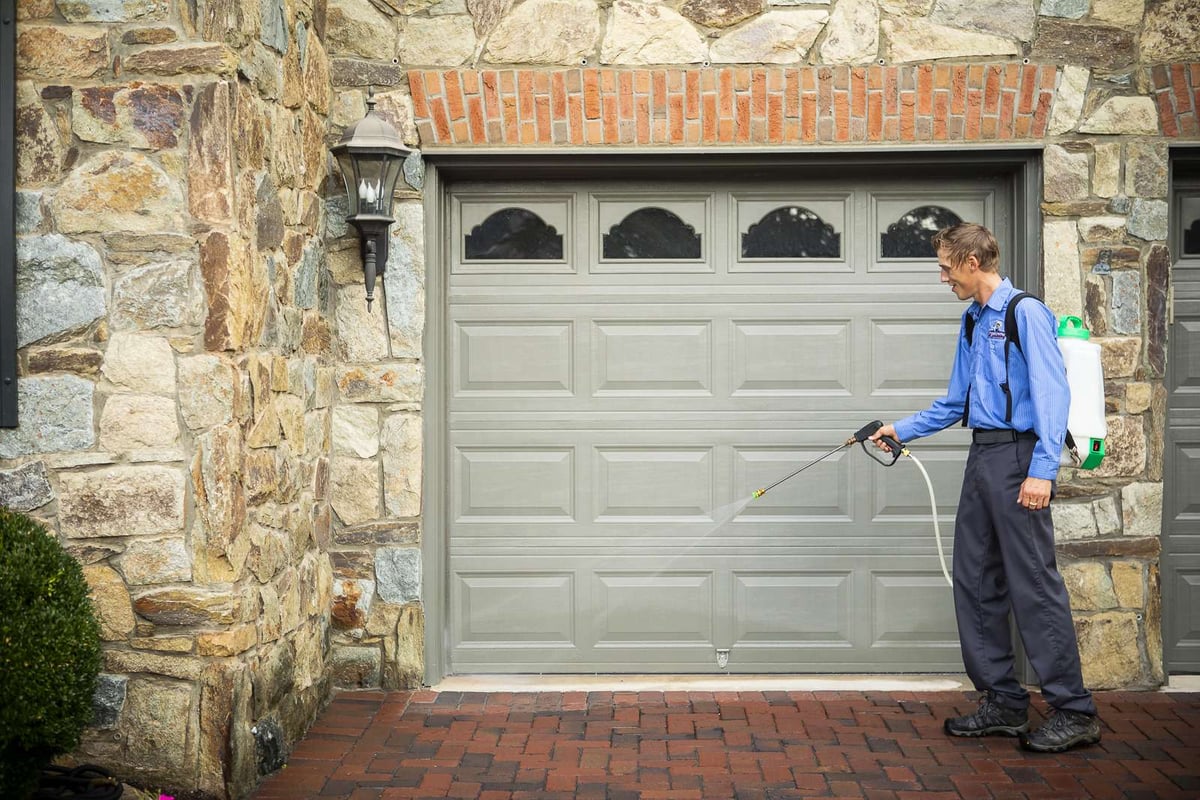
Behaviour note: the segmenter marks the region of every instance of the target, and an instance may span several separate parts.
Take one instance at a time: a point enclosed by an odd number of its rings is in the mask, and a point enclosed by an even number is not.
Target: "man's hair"
[[[945,249],[948,253],[952,265],[962,264],[971,255],[975,256],[982,271],[993,272],[998,271],[999,261],[999,247],[994,235],[984,226],[974,223],[963,222],[940,230],[931,238],[931,243],[935,250]]]

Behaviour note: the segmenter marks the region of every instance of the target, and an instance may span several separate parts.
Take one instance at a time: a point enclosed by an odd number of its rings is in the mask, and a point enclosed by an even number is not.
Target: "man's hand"
[[[1021,484],[1018,499],[1018,504],[1032,510],[1037,510],[1047,507],[1050,502],[1051,488],[1052,484],[1050,480],[1028,477]]]
[[[891,452],[891,448],[885,443],[880,438],[886,436],[895,440],[897,437],[893,424],[882,425],[874,434],[872,434],[869,438],[878,448],[886,452]]]

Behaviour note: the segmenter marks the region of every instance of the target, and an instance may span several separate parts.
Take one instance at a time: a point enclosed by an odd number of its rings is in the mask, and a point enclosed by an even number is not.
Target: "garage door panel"
[[[818,396],[823,398],[852,396],[852,325],[850,319],[822,319],[802,320],[731,320],[732,358],[732,393],[735,398],[750,395],[771,397]]]
[[[452,236],[454,257],[451,274],[473,275],[550,274],[570,274],[576,271],[572,233],[575,197],[574,193],[554,194],[535,194],[485,195],[456,194]]]
[[[659,447],[621,448],[600,447],[594,450],[594,496],[597,521],[641,521],[656,523],[672,520],[710,520],[713,507],[714,465],[715,459],[713,448],[672,449]]]
[[[574,449],[569,447],[511,448],[458,448],[456,452],[456,501],[453,506],[460,520],[475,520],[572,521],[575,516],[575,498]]]
[[[594,322],[592,338],[593,394],[634,396],[651,395],[710,395],[712,391],[713,357],[712,348],[712,324],[710,320],[669,321],[606,320]]]
[[[875,318],[870,321],[870,337],[871,391],[873,396],[937,397],[944,394],[953,365],[954,345],[960,329],[959,320],[908,319],[904,320]]]
[[[958,638],[954,610],[944,577],[940,571],[892,571],[874,570],[871,574],[873,609],[872,648],[892,648],[925,647],[958,649]]]
[[[459,572],[454,575],[459,618],[456,628],[459,646],[485,645],[489,647],[508,645],[527,647],[532,644],[574,648],[576,612],[574,574],[569,572],[516,574]]]
[[[455,328],[455,394],[484,393],[493,396],[531,396],[573,397],[574,393],[574,323],[570,320],[549,320],[534,322],[501,321],[456,323]]]
[[[809,570],[735,571],[731,575],[734,583],[734,647],[746,645],[776,645],[793,646],[800,644],[852,647],[851,635],[853,574],[848,571],[830,572]]]
[[[710,571],[693,571],[674,569],[665,566],[660,570],[648,571],[597,572],[592,575],[595,617],[595,642],[598,647],[621,647],[652,648],[687,644],[713,648],[714,614],[714,573]]]
[[[801,522],[817,519],[827,522],[833,519],[849,522],[852,518],[851,499],[853,451],[841,451],[826,458],[774,488],[741,511],[739,519],[745,521]],[[799,447],[734,447],[734,484],[736,497],[747,497],[758,488],[768,487],[800,467],[827,453],[832,447],[797,448]]]

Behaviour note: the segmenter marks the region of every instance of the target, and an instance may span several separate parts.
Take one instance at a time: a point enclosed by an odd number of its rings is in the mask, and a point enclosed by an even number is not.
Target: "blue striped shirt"
[[[974,301],[963,315],[963,325],[968,314],[976,320],[970,346],[961,331],[947,394],[927,408],[895,423],[897,438],[903,442],[937,433],[962,419],[969,385],[970,393],[968,424],[971,428],[1032,430],[1039,436],[1027,477],[1055,480],[1067,424],[1070,396],[1063,359],[1056,342],[1057,320],[1045,305],[1028,299],[1017,306],[1016,319],[1022,348],[1009,347],[1008,381],[1012,395],[1012,422],[1005,421],[1006,398],[1001,386],[1005,379],[1005,314],[1009,301],[1016,291],[1006,277],[982,307]]]

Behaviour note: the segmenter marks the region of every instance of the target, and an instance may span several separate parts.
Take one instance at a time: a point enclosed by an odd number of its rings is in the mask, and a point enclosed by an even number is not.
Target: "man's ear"
[[[974,254],[969,254],[963,264],[970,271],[977,271],[980,267],[980,263],[978,259]]]

